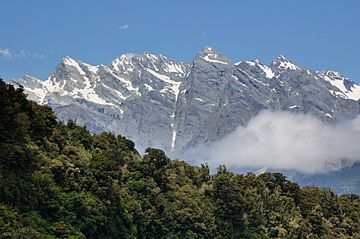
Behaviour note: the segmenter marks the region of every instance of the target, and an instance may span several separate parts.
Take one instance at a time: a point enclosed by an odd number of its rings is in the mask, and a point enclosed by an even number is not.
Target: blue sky
[[[205,46],[212,46],[234,61],[253,59],[259,58],[263,63],[268,64],[278,55],[282,54],[300,66],[305,66],[315,70],[334,69],[354,81],[360,82],[360,1],[356,0],[339,1],[335,0],[304,0],[300,1],[278,0],[271,1],[267,0],[230,0],[226,1],[194,0],[171,1],[167,0],[131,0],[126,1],[74,0],[2,0],[0,19],[0,76],[6,80],[17,79],[26,73],[44,79],[62,58],[67,55],[91,64],[106,64],[116,57],[127,52],[141,53],[147,51],[154,53],[161,53],[171,58],[190,63],[196,54]]]

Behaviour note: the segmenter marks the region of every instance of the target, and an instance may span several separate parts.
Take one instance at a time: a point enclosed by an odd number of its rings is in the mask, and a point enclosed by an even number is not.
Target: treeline
[[[360,238],[360,201],[358,195],[344,195],[338,196],[330,190],[311,187],[300,188],[297,184],[289,181],[281,174],[273,173],[240,175],[231,172],[221,165],[216,174],[211,175],[207,165],[193,166],[178,160],[170,160],[161,150],[149,148],[142,158],[136,150],[134,143],[126,138],[108,133],[94,135],[70,121],[66,124],[57,122],[54,113],[50,108],[28,101],[21,88],[16,89],[0,80],[0,238],[191,238]]]

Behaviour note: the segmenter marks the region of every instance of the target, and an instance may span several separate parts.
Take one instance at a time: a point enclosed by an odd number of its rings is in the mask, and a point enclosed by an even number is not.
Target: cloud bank
[[[220,141],[207,146],[198,147],[190,151],[186,158],[201,159],[196,163],[207,163],[211,166],[216,166],[220,164],[224,164],[229,167],[268,169],[276,170],[296,170],[308,174],[338,170],[345,166],[360,161],[360,116],[352,120],[335,124],[327,124],[310,115],[304,114],[297,114],[285,112],[272,112],[266,111],[261,113],[254,118],[244,127],[239,127],[232,133],[224,138]]]

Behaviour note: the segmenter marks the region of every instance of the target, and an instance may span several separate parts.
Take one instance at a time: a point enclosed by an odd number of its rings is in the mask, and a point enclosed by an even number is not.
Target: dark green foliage
[[[282,174],[274,173],[240,175],[228,171],[225,166],[220,166],[216,174],[210,175],[208,165],[192,166],[182,161],[170,160],[162,150],[149,148],[142,158],[136,150],[134,143],[124,137],[106,133],[95,135],[69,121],[66,125],[56,122],[54,114],[48,107],[39,106],[26,100],[21,88],[17,89],[0,81],[0,238],[262,238],[360,238],[360,201],[358,195],[347,195],[337,196],[330,190],[313,187],[300,188],[297,184],[288,181]]]

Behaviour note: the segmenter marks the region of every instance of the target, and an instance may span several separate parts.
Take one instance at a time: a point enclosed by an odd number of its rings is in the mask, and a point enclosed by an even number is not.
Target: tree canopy
[[[313,187],[300,188],[296,183],[288,181],[281,173],[248,174],[244,175],[228,171],[225,166],[219,166],[217,173],[210,174],[208,165],[193,166],[183,161],[169,159],[164,152],[158,149],[149,148],[143,157],[136,151],[134,143],[126,138],[106,132],[96,135],[70,121],[65,124],[57,121],[54,113],[49,107],[41,106],[27,100],[22,88],[16,88],[0,80],[0,238],[166,238],[355,238],[360,238],[360,201],[358,195],[337,195],[330,190]]]

